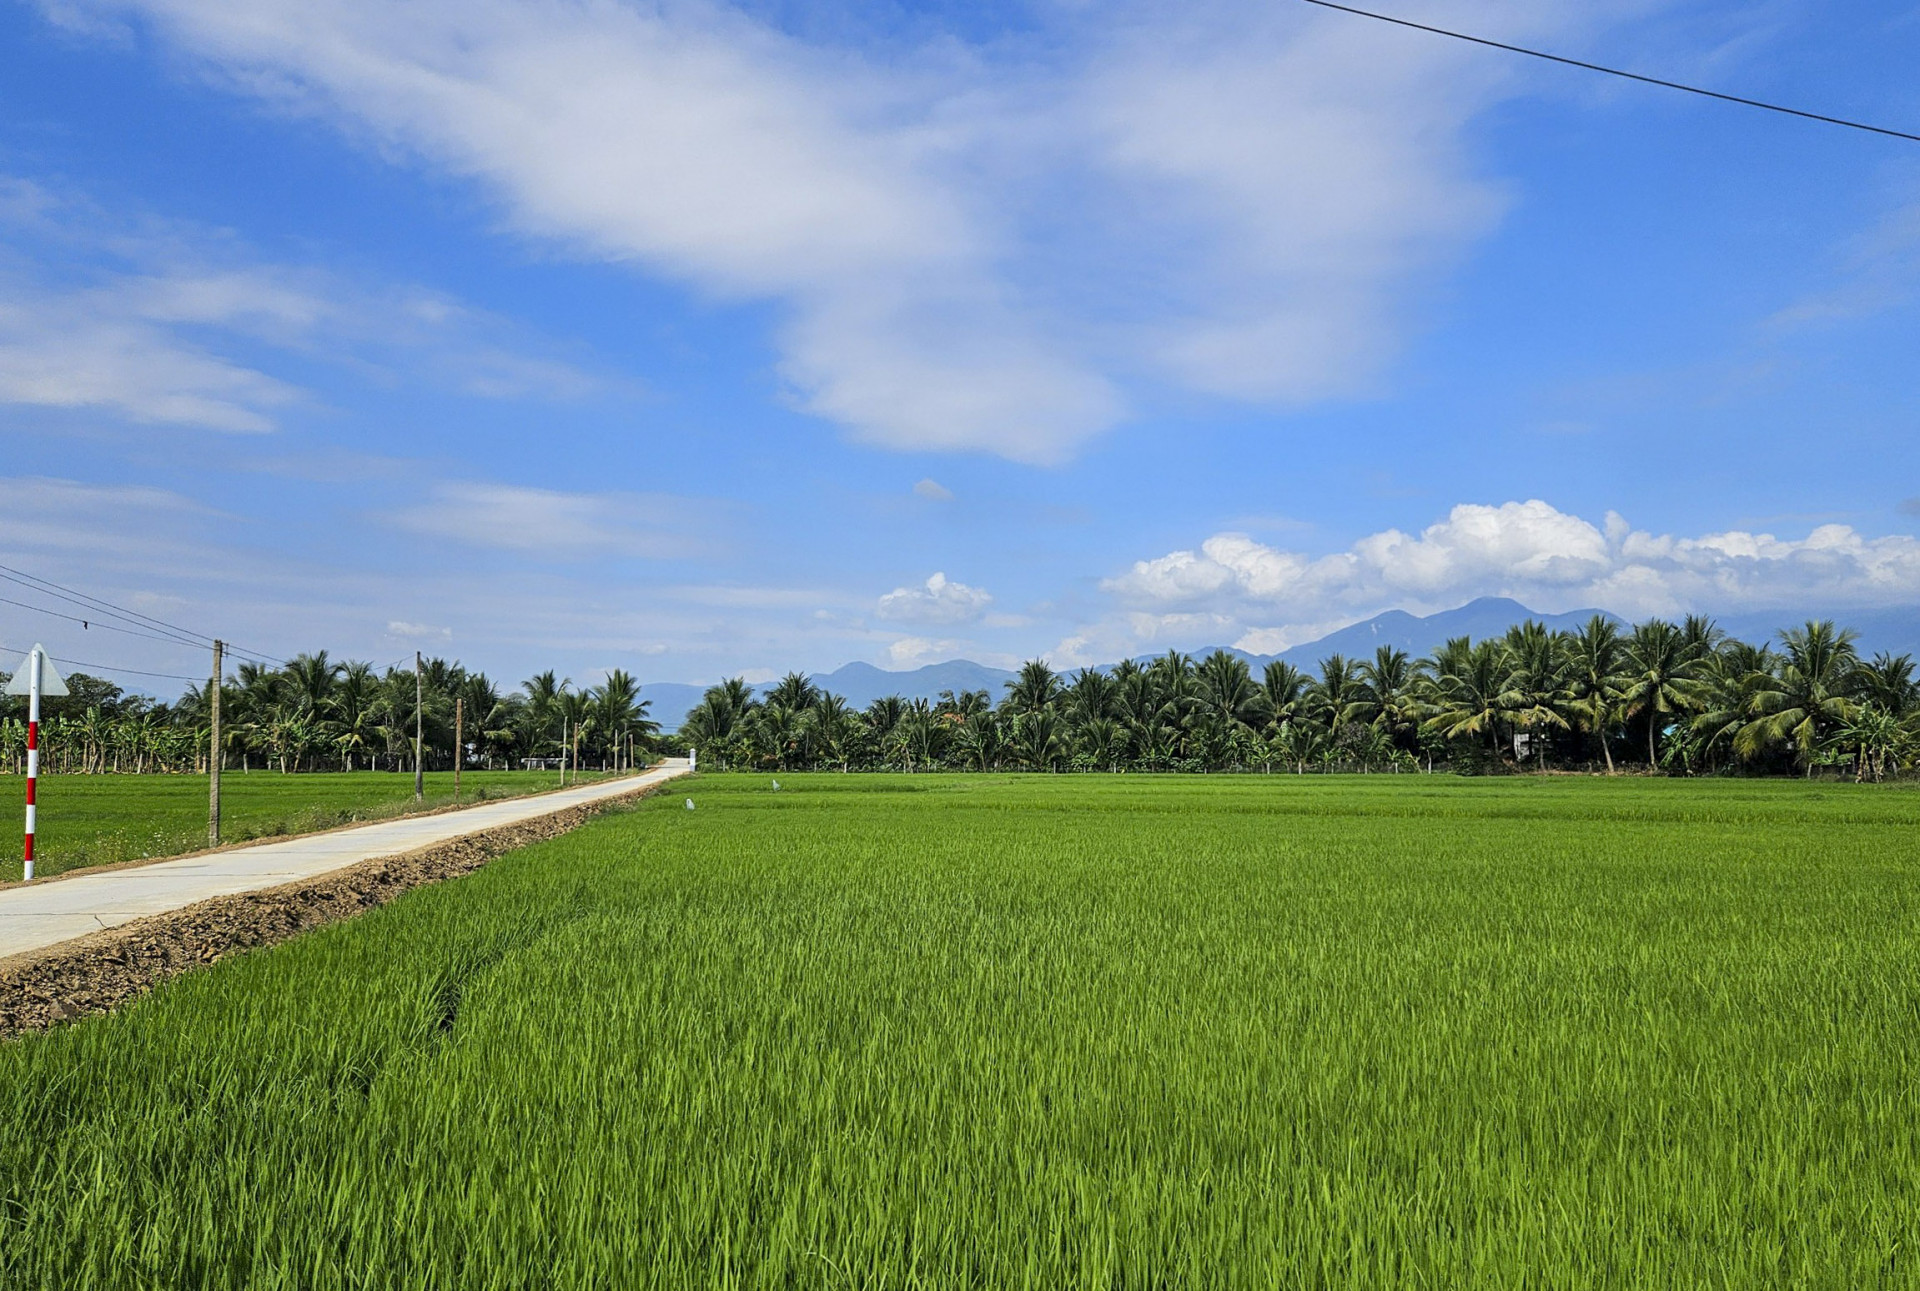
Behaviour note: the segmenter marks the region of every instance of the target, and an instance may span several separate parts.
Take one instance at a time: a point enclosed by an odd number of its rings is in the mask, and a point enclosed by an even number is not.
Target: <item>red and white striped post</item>
[[[34,876],[34,849],[36,826],[36,798],[38,763],[38,730],[40,718],[42,656],[37,647],[28,657],[27,666],[30,671],[30,689],[26,763],[24,856],[24,881],[31,881]]]
[[[29,709],[27,735],[23,877],[30,882],[34,876],[34,852],[36,829],[40,708],[43,696],[61,696],[67,693],[63,680],[47,661],[44,648],[36,644],[18,671],[9,679],[8,694],[27,696]]]

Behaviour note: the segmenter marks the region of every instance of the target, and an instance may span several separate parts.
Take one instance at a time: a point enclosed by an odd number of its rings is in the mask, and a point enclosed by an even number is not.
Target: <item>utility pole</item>
[[[569,719],[563,716],[563,731],[561,764],[561,786],[565,788],[567,777],[567,750],[569,746]]]
[[[456,802],[460,801],[461,789],[460,781],[462,764],[464,760],[463,729],[463,697],[456,696],[454,767],[454,789]]]
[[[422,802],[424,795],[423,740],[423,696],[422,673],[423,664],[421,653],[416,650],[416,728],[415,751],[415,802]]]
[[[221,697],[223,674],[223,642],[216,639],[213,643],[213,657],[210,693],[209,804],[208,839],[210,847],[220,843],[221,814],[221,774],[223,755],[221,724]]]

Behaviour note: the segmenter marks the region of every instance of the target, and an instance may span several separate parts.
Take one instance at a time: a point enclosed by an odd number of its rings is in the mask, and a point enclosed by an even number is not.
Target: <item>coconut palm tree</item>
[[[1060,702],[1069,723],[1076,728],[1084,727],[1087,723],[1112,717],[1117,703],[1119,687],[1112,677],[1096,669],[1084,668],[1077,672],[1065,689]]]
[[[1529,736],[1529,752],[1537,762],[1544,759],[1544,743],[1550,731],[1569,729],[1570,723],[1556,705],[1564,688],[1563,651],[1560,641],[1540,622],[1532,620],[1510,628],[1501,643],[1507,671],[1498,702],[1515,728]]]
[[[1419,706],[1415,686],[1415,671],[1407,652],[1389,644],[1377,647],[1374,658],[1358,665],[1360,685],[1354,716],[1383,730],[1395,748],[1410,747],[1418,724]]]
[[[354,661],[343,665],[332,692],[330,703],[335,745],[342,755],[344,771],[353,772],[357,757],[371,751],[376,733],[379,681],[369,663]]]
[[[1317,760],[1327,745],[1327,737],[1314,723],[1304,720],[1290,720],[1275,727],[1269,741],[1279,754],[1294,765],[1296,774],[1303,774],[1308,764]]]
[[[1337,653],[1320,661],[1320,677],[1309,684],[1307,695],[1307,705],[1309,714],[1331,732],[1353,719],[1355,711],[1367,698],[1361,669],[1343,655]]]
[[[1084,723],[1078,731],[1080,747],[1091,766],[1109,771],[1118,771],[1127,751],[1129,742],[1127,728],[1119,721],[1109,717],[1098,717]]]
[[[1624,651],[1617,623],[1606,615],[1595,614],[1579,629],[1564,636],[1561,641],[1563,672],[1562,699],[1569,712],[1575,714],[1583,728],[1598,742],[1610,777],[1616,770],[1611,754],[1609,732],[1620,701],[1624,675]]]
[[[1066,751],[1066,740],[1056,711],[1049,705],[1018,714],[1014,722],[1012,746],[1020,761],[1032,771],[1056,771],[1058,761]]]
[[[1177,651],[1170,650],[1152,661],[1145,670],[1147,686],[1152,702],[1149,721],[1166,743],[1171,757],[1184,757],[1187,753],[1196,713],[1202,705],[1194,664],[1191,657]]]
[[[1769,747],[1787,745],[1810,777],[1822,740],[1852,718],[1856,705],[1851,698],[1858,661],[1853,632],[1836,628],[1832,621],[1809,621],[1801,628],[1782,633],[1782,657],[1777,670],[1757,683],[1750,703],[1754,717],[1736,737],[1736,747],[1744,756],[1755,757]]]
[[[941,719],[925,699],[915,699],[908,704],[900,720],[893,726],[889,739],[900,752],[907,770],[912,773],[916,768],[927,769],[935,765],[944,753],[953,728]]]
[[[955,731],[955,746],[969,765],[980,771],[998,769],[1006,744],[1006,723],[990,708],[967,713]]]
[[[791,769],[794,757],[801,747],[804,739],[804,712],[770,700],[758,706],[750,720],[753,746],[763,761],[771,761],[782,771]]]
[[[1238,728],[1249,728],[1261,718],[1263,706],[1261,688],[1253,681],[1247,661],[1221,650],[1216,650],[1200,662],[1195,672],[1199,702],[1196,710],[1205,714],[1207,722],[1217,730],[1229,735]]]
[[[301,712],[312,714],[325,714],[331,709],[336,687],[345,666],[332,660],[325,649],[309,654],[298,654],[288,661],[282,674],[285,682],[280,689],[280,701]]]
[[[765,702],[778,704],[797,714],[811,708],[821,695],[820,688],[803,673],[795,671],[786,674],[766,695]]]
[[[991,698],[987,690],[964,690],[957,692],[950,689],[940,692],[937,706],[940,712],[949,716],[957,723],[976,713],[988,711],[992,706]]]
[[[1507,671],[1504,654],[1496,640],[1474,642],[1466,637],[1449,639],[1422,667],[1428,677],[1426,730],[1445,740],[1460,738],[1483,740],[1489,753],[1496,750],[1504,711],[1499,699],[1504,691]]]
[[[565,733],[565,743],[562,748],[563,769],[570,767],[577,771],[581,751],[591,735],[598,729],[597,708],[591,692],[564,689],[555,697],[553,706],[560,720],[561,732]]]
[[[898,695],[890,695],[875,699],[863,713],[866,730],[878,748],[886,748],[893,731],[903,718],[908,708],[907,700]]]
[[[590,690],[595,727],[607,742],[606,751],[616,763],[628,736],[633,735],[643,740],[658,732],[658,724],[649,717],[650,701],[640,698],[641,687],[626,670],[616,668],[610,671],[601,685]]]
[[[1261,686],[1268,722],[1277,726],[1286,723],[1302,713],[1304,700],[1310,680],[1306,674],[1291,664],[1275,659],[1264,666]]]
[[[1667,620],[1653,619],[1634,627],[1625,645],[1626,668],[1620,697],[1622,712],[1629,717],[1641,716],[1647,721],[1649,769],[1659,767],[1658,740],[1671,719],[1695,706],[1701,691],[1698,680],[1705,660],[1699,635],[1691,636]]]
[[[1914,661],[1911,655],[1903,654],[1896,656],[1881,652],[1871,662],[1858,665],[1854,673],[1856,696],[1864,703],[1877,705],[1897,719],[1903,720],[1920,711],[1920,679],[1916,679]]]
[[[565,716],[562,710],[562,698],[570,692],[570,680],[559,678],[554,670],[547,670],[527,679],[522,685],[525,702],[519,714],[521,724],[520,741],[528,756],[545,756],[539,751],[550,743],[566,755],[562,744]]]
[[[710,754],[722,769],[737,758],[745,737],[749,714],[735,707],[734,697],[723,687],[712,687],[705,692],[701,701],[683,721],[681,732],[691,746]]]
[[[1059,678],[1044,661],[1036,659],[1025,662],[1016,677],[1006,684],[1005,704],[1009,712],[1016,716],[1051,707],[1061,697],[1062,687]]]
[[[1702,661],[1696,704],[1700,710],[1690,724],[1699,741],[1699,755],[1710,762],[1723,750],[1733,751],[1738,737],[1753,714],[1753,694],[1769,682],[1777,661],[1768,646],[1754,646],[1738,640],[1727,640]]]
[[[849,771],[852,750],[859,728],[859,718],[849,707],[843,696],[824,691],[806,712],[806,719],[811,729],[813,743],[830,761],[837,762],[843,772]]]

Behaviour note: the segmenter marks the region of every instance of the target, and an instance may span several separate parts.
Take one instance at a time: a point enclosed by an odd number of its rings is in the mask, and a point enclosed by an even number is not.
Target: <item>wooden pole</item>
[[[461,769],[464,758],[463,731],[463,697],[456,697],[454,765],[454,790],[456,802],[460,801],[461,791]]]
[[[220,841],[221,819],[221,773],[223,758],[221,723],[221,707],[223,671],[223,643],[216,639],[213,644],[213,657],[210,696],[209,802],[208,839],[210,846],[217,846]]]

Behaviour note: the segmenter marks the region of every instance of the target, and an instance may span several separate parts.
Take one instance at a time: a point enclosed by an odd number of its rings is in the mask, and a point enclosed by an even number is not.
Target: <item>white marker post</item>
[[[36,828],[36,799],[38,760],[38,730],[42,697],[62,697],[68,693],[63,680],[48,659],[43,647],[37,643],[10,679],[6,689],[8,695],[25,695],[29,697],[25,802],[25,824],[23,858],[23,874],[26,881],[32,881],[34,869],[34,847]]]

